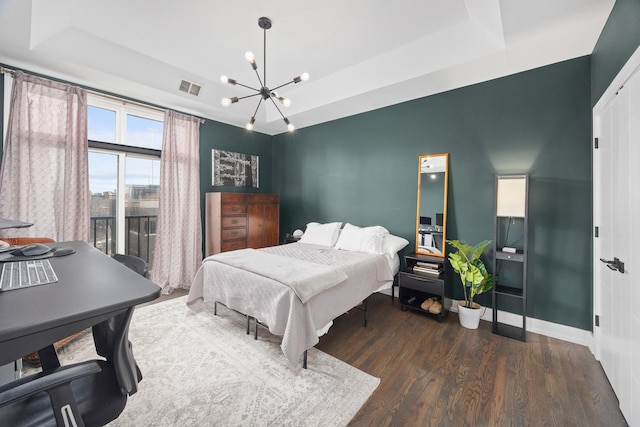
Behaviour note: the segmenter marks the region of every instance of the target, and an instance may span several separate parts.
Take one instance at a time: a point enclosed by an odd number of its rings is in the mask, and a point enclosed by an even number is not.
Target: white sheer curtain
[[[49,237],[58,241],[79,240],[88,241],[90,216],[89,205],[87,119],[86,91],[80,88],[29,75],[16,70],[13,81],[8,126],[0,175],[0,217],[30,222],[34,224],[31,228],[8,230],[2,230],[2,237]]]
[[[160,174],[160,192],[156,243],[151,272],[151,280],[160,286],[163,294],[168,294],[179,288],[188,289],[202,260],[202,240],[200,198],[199,149],[199,133],[200,119],[166,110],[165,115]]]

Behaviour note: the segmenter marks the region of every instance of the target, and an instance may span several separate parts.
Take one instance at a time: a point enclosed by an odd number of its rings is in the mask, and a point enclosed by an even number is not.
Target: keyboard
[[[2,273],[0,277],[0,291],[5,291],[46,284],[57,282],[58,279],[48,259],[38,259],[36,260],[28,260],[9,262],[5,262],[2,267]]]

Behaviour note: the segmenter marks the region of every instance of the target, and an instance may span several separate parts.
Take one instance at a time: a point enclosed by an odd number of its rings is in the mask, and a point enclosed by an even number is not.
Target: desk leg
[[[60,365],[56,350],[52,344],[38,351],[39,358],[43,372],[49,371],[59,367]]]

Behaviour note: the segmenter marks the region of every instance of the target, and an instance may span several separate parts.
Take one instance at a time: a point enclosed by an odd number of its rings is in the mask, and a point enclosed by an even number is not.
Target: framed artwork
[[[222,150],[212,149],[212,186],[219,186],[251,187],[255,188],[259,188],[259,156],[245,154]]]

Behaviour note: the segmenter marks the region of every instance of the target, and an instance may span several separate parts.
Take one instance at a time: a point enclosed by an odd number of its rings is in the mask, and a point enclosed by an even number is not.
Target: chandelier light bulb
[[[245,54],[245,58],[248,62],[253,63],[255,59],[254,55],[251,51],[247,51]]]
[[[289,107],[291,104],[291,100],[287,98],[283,98],[282,101],[282,102],[285,107]]]
[[[304,72],[306,73],[303,73],[300,77],[302,81],[308,81],[310,77],[308,73]]]
[[[227,76],[223,75],[220,77],[220,81],[223,83],[228,83],[229,80]]]
[[[283,119],[286,124],[287,124],[287,128],[289,132],[293,132],[295,129],[294,125],[287,119],[289,118],[284,117]]]
[[[255,117],[251,117],[250,121],[246,124],[245,128],[250,131],[253,130],[255,121]]]
[[[221,102],[223,106],[227,107],[228,106],[233,103],[235,103],[239,101],[239,98],[237,97],[233,97],[231,98],[223,98]]]

